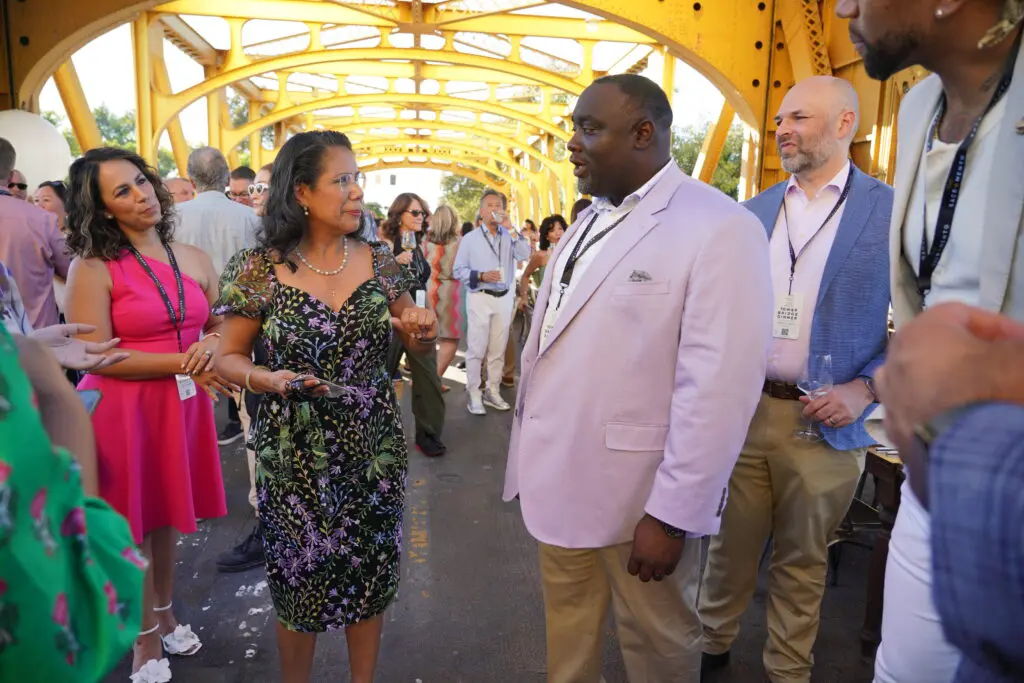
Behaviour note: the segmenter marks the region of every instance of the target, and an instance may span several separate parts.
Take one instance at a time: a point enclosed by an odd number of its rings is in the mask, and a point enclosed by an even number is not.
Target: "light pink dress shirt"
[[[798,340],[773,338],[768,363],[767,378],[796,384],[807,365],[812,322],[821,279],[839,225],[845,209],[845,202],[823,227],[824,222],[840,197],[851,170],[848,163],[815,197],[809,198],[796,182],[796,177],[791,175],[785,196],[786,213],[780,209],[770,242],[770,252],[773,289],[776,299],[788,293],[791,260],[787,239],[786,214],[788,218],[789,238],[798,257],[792,288],[793,295],[802,295],[801,323]]]
[[[65,240],[59,229],[55,216],[23,200],[17,199],[7,193],[0,193],[0,259],[12,273],[21,295],[30,324],[36,330],[59,323],[59,319],[53,283],[54,274],[66,279],[71,258],[66,251]]]

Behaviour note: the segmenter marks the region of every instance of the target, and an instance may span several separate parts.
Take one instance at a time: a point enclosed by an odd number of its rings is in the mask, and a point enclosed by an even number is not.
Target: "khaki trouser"
[[[540,557],[546,618],[548,683],[598,683],[601,679],[603,636],[609,600],[612,606],[629,683],[698,683],[700,674],[700,625],[697,609],[701,547],[700,539],[687,539],[679,564],[674,572],[661,581],[642,582],[626,571],[632,543],[596,549],[566,549],[540,543]]]
[[[814,443],[798,440],[793,434],[803,422],[801,402],[762,396],[729,484],[729,495],[719,535],[712,538],[699,602],[704,631],[704,653],[721,654],[729,650],[739,631],[739,619],[748,606],[756,587],[759,561],[768,538],[772,536],[767,613],[768,639],[763,652],[764,666],[772,683],[790,682],[809,683],[813,661],[811,653],[818,630],[820,608],[827,572],[827,544],[850,506],[864,463],[864,449],[837,451],[823,441]]]

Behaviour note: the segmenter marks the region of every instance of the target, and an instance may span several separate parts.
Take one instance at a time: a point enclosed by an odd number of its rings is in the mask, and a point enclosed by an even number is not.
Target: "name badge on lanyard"
[[[799,294],[789,294],[777,296],[773,318],[773,338],[793,340],[799,339],[803,304],[803,297]]]
[[[195,382],[189,375],[183,374],[176,374],[175,377],[179,398],[182,401],[189,399],[197,395],[197,390]]]
[[[161,282],[139,251],[131,246],[130,251],[155,285],[168,313],[172,325],[176,333],[178,352],[183,353],[184,349],[181,337],[181,332],[186,316],[186,302],[183,282],[180,269],[170,246],[165,243],[164,247],[168,257],[169,264],[175,276],[178,299],[178,312],[176,313],[170,298]],[[197,395],[197,388],[194,380],[188,374],[175,374],[175,378],[179,399],[184,401]]]

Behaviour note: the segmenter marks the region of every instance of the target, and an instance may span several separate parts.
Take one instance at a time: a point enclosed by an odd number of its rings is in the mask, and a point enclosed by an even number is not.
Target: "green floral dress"
[[[299,403],[273,394],[264,395],[251,428],[257,454],[257,495],[270,590],[279,621],[287,628],[305,633],[338,629],[382,613],[395,598],[398,587],[407,457],[407,448],[393,387],[385,367],[392,334],[390,305],[413,285],[383,243],[372,243],[375,276],[360,285],[337,312],[305,291],[278,282],[269,254],[261,250],[242,250],[231,259],[221,278],[221,298],[214,306],[214,314],[243,316],[261,320],[261,336],[269,355],[268,368],[312,374],[345,387],[347,393],[339,399],[319,398]]]
[[[70,454],[52,447],[33,402],[32,387],[17,361],[17,351],[9,334],[0,325],[0,680],[22,683],[93,683],[102,679],[128,651],[140,628],[145,560],[137,553],[127,521],[101,500],[83,496],[78,466]]]

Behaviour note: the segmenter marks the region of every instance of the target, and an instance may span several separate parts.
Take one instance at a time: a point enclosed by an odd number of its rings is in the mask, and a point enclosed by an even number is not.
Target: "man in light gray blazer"
[[[982,0],[966,3],[895,2],[883,13],[862,0],[838,0],[837,15],[850,20],[850,35],[872,77],[884,80],[904,68],[917,64],[935,73],[908,93],[901,107],[890,249],[893,308],[898,329],[928,307],[944,302],[961,302],[1024,320],[1024,245],[1022,241],[1024,181],[1024,59],[1019,59],[1023,0]],[[876,658],[876,683],[950,683],[955,674],[961,655],[943,636],[932,593],[931,518],[909,486],[904,486],[901,506],[892,536],[886,575],[882,642]]]

